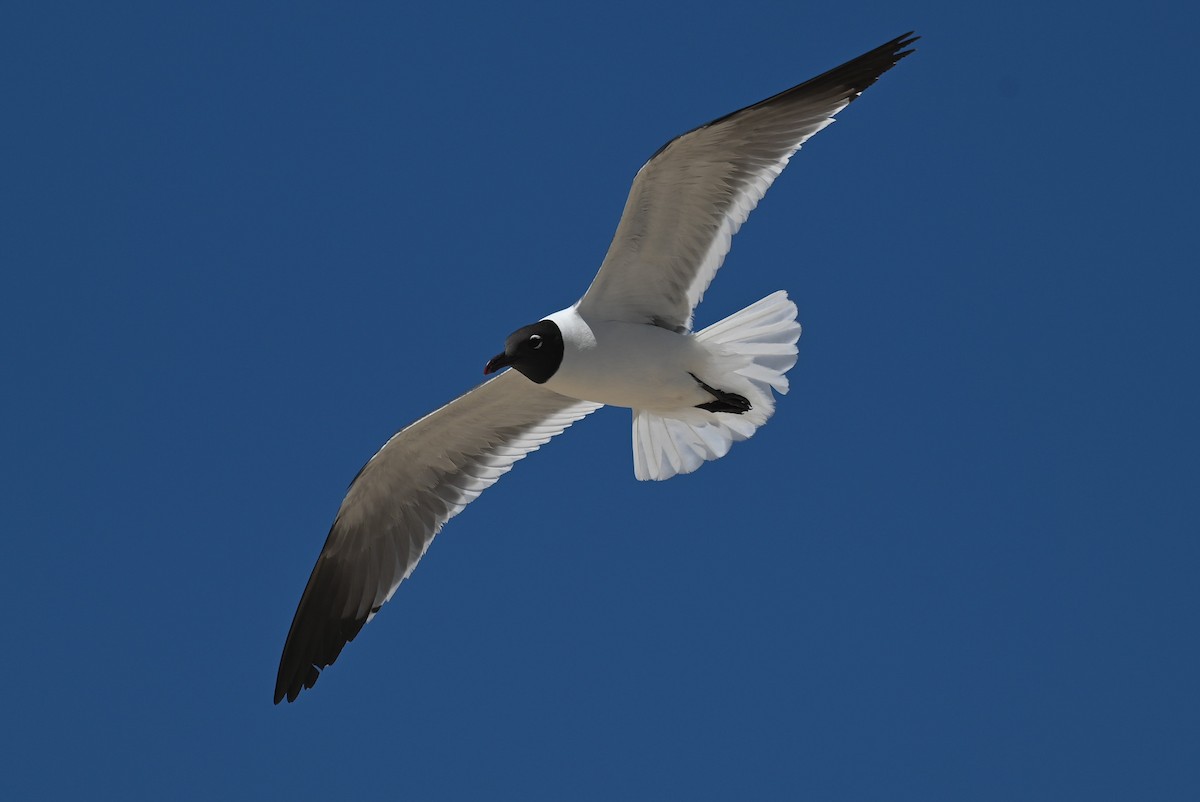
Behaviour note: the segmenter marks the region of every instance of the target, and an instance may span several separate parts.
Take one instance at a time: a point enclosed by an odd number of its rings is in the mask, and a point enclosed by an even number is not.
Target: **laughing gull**
[[[796,307],[781,290],[700,331],[692,332],[692,313],[729,250],[731,239],[798,148],[909,52],[916,37],[910,32],[811,80],[683,134],[661,147],[637,173],[612,243],[594,281],[577,303],[510,334],[501,353],[486,362],[485,375],[511,368],[398,432],[370,459],[350,485],[298,605],[281,658],[273,700],[294,701],[340,653],[408,577],[442,526],[526,455],[604,404],[633,410],[634,473],[639,480],[663,480],[725,455],[733,443],[750,437],[774,413],[774,391],[785,394],[800,332]]]

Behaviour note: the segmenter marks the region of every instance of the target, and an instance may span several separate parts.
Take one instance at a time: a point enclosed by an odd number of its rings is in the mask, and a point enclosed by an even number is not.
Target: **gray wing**
[[[351,484],[301,598],[281,658],[274,699],[293,701],[304,688],[311,688],[323,668],[333,663],[346,643],[352,639],[412,571],[440,528],[523,457],[602,405],[569,398],[542,388],[511,369],[398,432],[371,458]]]
[[[691,331],[692,313],[729,250],[731,239],[797,150],[810,137],[834,121],[833,117],[910,51],[904,49],[918,38],[909,33],[800,85],[690,131],[664,145],[637,173],[613,240],[596,278],[578,303],[579,312],[590,318],[652,324],[680,332]]]

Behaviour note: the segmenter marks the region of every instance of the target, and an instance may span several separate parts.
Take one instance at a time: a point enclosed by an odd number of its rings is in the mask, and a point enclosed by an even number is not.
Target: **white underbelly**
[[[712,400],[712,396],[701,388],[691,374],[703,375],[708,362],[708,351],[690,335],[682,335],[657,327],[637,324],[606,322],[589,326],[576,316],[569,322],[574,330],[568,330],[557,314],[553,317],[564,331],[564,357],[559,369],[545,384],[547,388],[568,396],[610,405],[644,409],[668,410],[686,408]]]

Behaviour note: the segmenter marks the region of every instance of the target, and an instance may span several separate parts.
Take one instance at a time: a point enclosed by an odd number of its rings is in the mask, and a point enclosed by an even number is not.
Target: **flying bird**
[[[804,83],[687,132],[663,145],[636,174],[612,243],[590,287],[576,303],[509,334],[501,352],[486,362],[485,375],[507,370],[398,432],[368,461],[350,485],[298,605],[281,657],[273,701],[294,701],[340,653],[408,577],[441,527],[526,455],[604,404],[632,408],[634,472],[639,480],[664,480],[726,455],[733,443],[749,437],[774,414],[774,392],[786,393],[801,330],[795,306],[781,290],[700,331],[692,332],[693,312],[729,250],[731,239],[797,150],[885,72],[910,53],[915,36],[910,32]]]

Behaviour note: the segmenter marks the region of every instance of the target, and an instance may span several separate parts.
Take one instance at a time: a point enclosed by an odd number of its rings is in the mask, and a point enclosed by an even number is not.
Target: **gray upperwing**
[[[731,239],[797,150],[810,137],[832,122],[834,116],[912,50],[904,49],[917,39],[910,32],[804,83],[685,133],[664,145],[637,173],[610,248],[594,281],[578,303],[579,312],[590,318],[651,324],[679,332],[690,331],[693,311],[729,251]]]
[[[343,648],[391,596],[416,565],[443,524],[511,468],[513,464],[601,405],[560,396],[509,370],[398,432],[371,458],[351,484],[301,598],[282,653],[274,699],[294,701],[303,688],[312,688],[321,670],[334,662]]]

